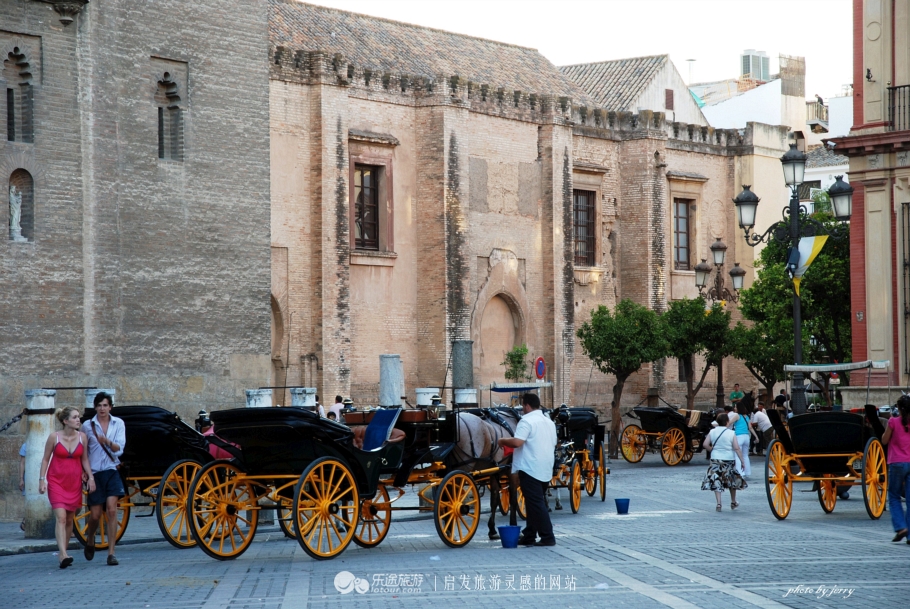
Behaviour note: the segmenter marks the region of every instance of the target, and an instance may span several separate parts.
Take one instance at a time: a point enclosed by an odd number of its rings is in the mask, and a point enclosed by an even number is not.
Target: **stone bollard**
[[[403,371],[401,363],[400,356],[396,354],[384,354],[380,356],[380,375],[379,398],[379,406],[386,408],[395,407],[399,407],[401,403],[402,390],[404,385],[403,376]]]
[[[31,539],[53,539],[55,535],[55,522],[47,495],[38,493],[40,470],[47,438],[55,429],[54,419],[56,390],[39,389],[25,391],[28,421],[26,463],[26,490],[25,537]]]
[[[296,387],[290,389],[291,399],[291,406],[309,408],[310,410],[314,410],[316,405],[316,388],[308,387]]]
[[[456,389],[464,389],[474,387],[473,376],[473,341],[469,340],[454,340],[452,347],[452,369],[453,387]]]
[[[646,406],[649,407],[655,408],[660,406],[660,402],[659,398],[660,394],[659,389],[654,387],[652,387],[647,389]]]
[[[255,390],[246,390],[246,407],[272,407],[272,389],[257,389]]]
[[[96,388],[92,389],[88,389],[84,390],[85,402],[85,410],[94,409],[94,398],[99,393],[104,392],[110,395],[114,405],[116,405],[115,396],[116,398],[116,390],[112,389],[101,389]]]

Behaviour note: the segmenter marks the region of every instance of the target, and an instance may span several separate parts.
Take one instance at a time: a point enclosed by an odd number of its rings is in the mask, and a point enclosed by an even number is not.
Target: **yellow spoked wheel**
[[[499,484],[500,492],[499,511],[504,516],[509,516],[510,500],[510,485],[507,475],[500,478]]]
[[[675,466],[681,462],[685,453],[686,447],[686,441],[684,432],[679,427],[672,427],[663,434],[661,441],[661,456],[666,465],[671,466]]]
[[[604,444],[601,444],[599,454],[599,460],[597,465],[597,469],[600,480],[600,495],[602,503],[606,498],[606,482],[607,468],[606,449]]]
[[[126,487],[127,496],[118,500],[118,510],[117,514],[118,526],[115,541],[119,542],[125,532],[130,517],[130,498],[133,494],[138,493],[138,487],[134,488],[131,484]],[[73,531],[79,542],[86,546],[86,530],[88,525],[90,512],[87,502],[87,491],[83,490],[82,495],[82,507],[75,513]],[[107,519],[102,512],[94,538],[94,545],[96,549],[105,549],[109,546]]]
[[[818,490],[817,490],[819,502],[825,513],[831,513],[834,511],[837,499],[837,485],[833,479],[826,479],[818,482]]]
[[[779,440],[775,439],[768,448],[765,467],[766,491],[769,505],[775,517],[780,520],[785,519],[789,513],[792,500],[792,478],[785,449]]]
[[[241,555],[252,542],[258,522],[259,511],[256,494],[252,485],[234,463],[227,461],[214,461],[200,468],[191,484],[187,507],[191,533],[201,549],[210,557],[220,560],[229,560]]]
[[[278,517],[279,527],[285,536],[292,539],[296,539],[295,518],[293,506],[293,499],[289,497],[279,496]]]
[[[158,487],[158,492],[156,502],[156,517],[159,528],[167,541],[175,547],[181,549],[193,547],[197,544],[190,530],[186,509],[191,484],[196,474],[201,468],[201,464],[193,460],[182,460],[173,464],[165,473]]]
[[[457,548],[466,545],[473,537],[478,527],[480,516],[480,501],[477,487],[472,477],[465,472],[456,470],[446,475],[440,483],[434,508],[434,520],[437,532],[442,541],[450,547]]]
[[[694,451],[692,446],[688,442],[682,457],[682,463],[689,463],[694,455]]]
[[[376,493],[371,499],[365,499],[361,502],[359,519],[356,532],[353,541],[359,546],[368,548],[376,546],[383,541],[389,530],[392,512],[389,503],[389,495],[385,485],[379,484]]]
[[[356,483],[350,470],[345,463],[333,457],[323,457],[314,461],[305,469],[296,486],[294,494],[295,500],[297,538],[300,545],[308,555],[317,560],[331,559],[341,553],[355,537],[360,513],[360,503]]]
[[[526,520],[527,516],[525,500],[522,492],[520,486],[516,488],[516,511],[519,517]]]
[[[884,510],[887,487],[887,468],[884,451],[881,443],[878,438],[873,437],[869,439],[865,447],[863,458],[862,485],[864,501],[867,513],[873,519],[880,518]]]
[[[621,436],[621,452],[624,459],[631,463],[636,463],[642,460],[646,450],[646,441],[645,437],[641,435],[642,429],[638,426],[634,424],[629,424],[623,430]]]
[[[582,489],[585,483],[580,462],[577,459],[572,462],[569,484],[570,507],[573,514],[578,513],[580,506],[582,494]]]
[[[597,464],[589,456],[586,451],[584,454],[584,460],[582,469],[584,481],[584,487],[588,496],[593,497],[597,489],[598,477]]]

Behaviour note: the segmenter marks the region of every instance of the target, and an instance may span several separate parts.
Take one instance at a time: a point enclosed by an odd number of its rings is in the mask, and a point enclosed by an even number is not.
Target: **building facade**
[[[0,422],[5,423],[24,407],[24,390],[46,387],[103,387],[117,390],[117,403],[154,403],[193,417],[199,409],[244,404],[243,389],[269,382],[270,272],[267,9],[260,1],[142,2],[95,0],[88,2],[0,1],[0,173],[4,182],[0,221],[5,226],[0,245],[0,359]],[[17,453],[23,437],[13,428],[0,435],[0,518],[18,517]],[[83,406],[82,391],[60,391],[56,403]]]

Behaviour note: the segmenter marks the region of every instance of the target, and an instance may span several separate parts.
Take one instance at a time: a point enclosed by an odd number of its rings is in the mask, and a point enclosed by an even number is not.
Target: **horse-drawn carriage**
[[[866,416],[842,411],[809,413],[793,416],[786,427],[776,410],[768,413],[777,436],[768,447],[765,469],[765,483],[769,505],[776,518],[784,520],[791,510],[794,483],[811,482],[816,484],[819,503],[827,514],[835,509],[839,487],[861,485],[866,510],[871,519],[878,519],[883,513],[887,488],[887,466],[881,439],[884,432],[875,406],[866,406]]]
[[[185,510],[188,487],[199,468],[213,459],[208,450],[208,439],[174,413],[155,406],[119,406],[112,413],[125,422],[126,444],[122,455],[120,472],[126,494],[118,503],[118,527],[116,541],[122,537],[128,525],[131,511],[136,508],[151,508],[161,531],[167,541],[179,549],[196,545],[189,531]],[[85,503],[75,516],[74,534],[85,545],[89,511]],[[108,547],[108,535],[106,519],[102,516],[96,533],[95,546],[102,549]],[[87,421],[94,416],[94,409],[86,409],[83,420]]]
[[[690,461],[695,453],[701,451],[704,438],[711,430],[711,422],[714,418],[713,412],[679,409],[669,406],[636,406],[628,415],[637,418],[641,424],[629,424],[623,429],[620,440],[621,452],[625,460],[631,463],[636,463],[642,460],[646,451],[659,451],[665,464],[672,466]]]
[[[219,411],[210,415],[221,437],[240,446],[240,454],[233,461],[213,461],[199,470],[190,486],[187,506],[192,534],[209,557],[225,560],[240,556],[251,544],[262,507],[278,506],[283,529],[314,559],[328,559],[339,555],[352,541],[365,548],[379,545],[388,532],[392,511],[411,509],[432,512],[439,537],[450,547],[460,547],[471,541],[481,519],[479,484],[494,484],[506,468],[496,464],[472,470],[481,460],[467,463],[454,458],[459,431],[459,415],[433,417],[433,410],[380,409],[369,413],[345,414],[346,423],[367,423],[361,447],[356,446],[354,430],[300,408],[263,408]],[[412,508],[392,506],[404,493],[404,485],[420,485],[421,506]],[[395,424],[406,433],[396,442],[388,442]],[[397,496],[390,499],[390,488]]]
[[[557,428],[557,443],[553,477],[550,482],[550,488],[555,489],[565,488],[569,490],[570,507],[573,513],[578,513],[580,506],[582,489],[590,496],[594,496],[599,485],[601,502],[606,500],[606,476],[610,472],[606,466],[605,425],[599,424],[596,413],[593,409],[580,407],[570,408],[563,406],[553,411],[552,416]],[[556,501],[557,509],[561,509],[558,492]]]

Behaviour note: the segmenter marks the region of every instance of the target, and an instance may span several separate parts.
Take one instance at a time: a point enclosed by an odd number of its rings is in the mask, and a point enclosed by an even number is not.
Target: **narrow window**
[[[596,237],[595,226],[595,191],[573,190],[574,208],[574,263],[579,266],[592,266],[596,265],[595,254]]]
[[[162,79],[158,83],[158,88],[155,98],[157,109],[158,158],[165,160],[182,161],[184,157],[184,151],[182,103],[177,84],[169,72],[164,72]]]
[[[686,374],[685,365],[685,359],[678,359],[678,380],[681,382],[687,382],[688,379]]]
[[[674,256],[675,268],[678,270],[688,270],[690,267],[690,221],[689,206],[692,201],[685,199],[678,199],[674,198]]]
[[[354,186],[355,206],[354,219],[355,249],[379,250],[379,176],[381,168],[377,166],[364,165],[356,164],[354,174]]]
[[[665,109],[670,110],[674,110],[674,91],[671,89],[665,89]]]
[[[158,159],[165,159],[165,140],[164,117],[164,107],[158,107]]]
[[[7,110],[7,137],[8,141],[15,141],[15,91],[11,88],[7,88],[6,94],[7,104],[6,106]]]

